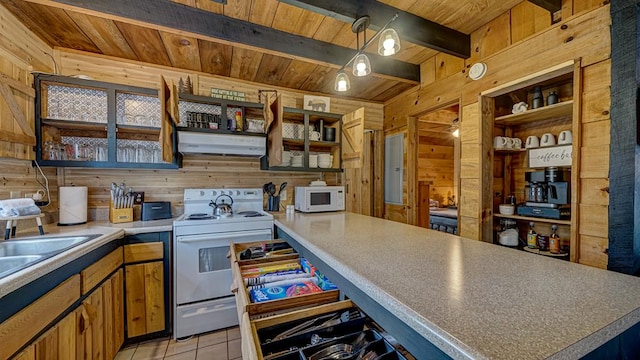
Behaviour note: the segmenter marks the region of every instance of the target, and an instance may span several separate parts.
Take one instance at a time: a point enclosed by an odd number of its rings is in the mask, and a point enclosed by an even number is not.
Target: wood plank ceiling
[[[101,12],[76,5],[73,1],[29,0],[3,0],[2,4],[30,29],[52,47],[66,48],[201,72],[316,93],[343,96],[365,100],[383,102],[416,85],[418,81],[399,78],[376,73],[376,64],[372,61],[374,72],[369,76],[355,79],[351,76],[351,91],[337,94],[333,89],[335,77],[340,66],[335,64],[346,63],[350,58],[339,59],[333,64],[306,58],[302,56],[234,42],[142,21],[115,13]],[[153,6],[160,7],[179,4],[226,17],[258,25],[307,38],[332,44],[356,50],[356,36],[351,30],[351,23],[339,20],[337,16],[327,16],[274,0],[227,0],[226,6],[210,0],[154,0]],[[379,2],[458,31],[468,34],[524,0],[444,0],[434,1],[412,0],[381,0]],[[417,65],[436,55],[438,51],[403,40],[401,52],[393,57],[397,61]],[[376,32],[369,28],[366,38],[371,38]],[[376,45],[367,48],[367,52],[375,53]]]

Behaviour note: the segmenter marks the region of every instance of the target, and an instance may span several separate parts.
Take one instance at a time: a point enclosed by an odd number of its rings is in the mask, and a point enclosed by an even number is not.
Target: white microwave
[[[345,209],[345,191],[343,186],[309,186],[307,187],[295,187],[295,209],[302,212],[317,212],[340,211]]]

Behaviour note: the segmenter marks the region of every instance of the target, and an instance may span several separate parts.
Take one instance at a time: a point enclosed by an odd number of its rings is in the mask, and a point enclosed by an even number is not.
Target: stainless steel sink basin
[[[0,241],[0,278],[32,265],[40,261],[58,254],[73,247],[101,236],[103,234],[91,234],[93,235],[71,236],[41,237],[25,239]]]
[[[35,255],[45,255],[62,251],[89,240],[101,236],[98,234],[96,235],[79,236],[67,237],[48,237],[19,240],[8,240],[0,242],[0,257],[12,256]]]
[[[38,255],[28,255],[24,256],[18,256],[0,257],[0,278],[11,273],[23,268],[41,259],[44,256]]]

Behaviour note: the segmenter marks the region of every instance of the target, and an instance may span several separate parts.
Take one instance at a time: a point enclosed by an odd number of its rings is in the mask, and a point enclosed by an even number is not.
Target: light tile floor
[[[163,338],[125,346],[118,353],[115,360],[146,360],[155,359],[178,360],[233,360],[242,358],[239,327],[234,327],[198,335],[186,340],[176,342],[174,339]]]

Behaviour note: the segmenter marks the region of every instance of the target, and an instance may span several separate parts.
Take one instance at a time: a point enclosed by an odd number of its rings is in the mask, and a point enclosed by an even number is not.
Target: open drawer
[[[265,262],[259,264],[239,265],[237,262],[232,264],[233,283],[231,291],[235,294],[237,309],[240,320],[242,318],[242,314],[246,312],[251,319],[278,314],[296,309],[306,308],[322,304],[338,301],[339,295],[339,290],[332,290],[301,294],[296,294],[296,296],[258,302],[252,302],[250,292],[245,283],[242,272],[250,269],[272,267],[296,263],[300,264],[300,258]],[[284,286],[279,290],[283,291]]]
[[[341,355],[336,351],[343,351],[342,355],[355,359],[359,353],[363,358],[370,359],[382,358],[387,359],[405,359],[379,332],[369,327],[366,316],[349,300],[329,304],[327,304],[261,319],[251,320],[246,315],[241,324],[243,357],[247,359],[272,360],[294,359],[299,360],[307,359],[312,360],[329,357],[332,349],[336,352],[336,356]]]
[[[232,263],[237,263],[241,266],[243,265],[256,264],[278,260],[297,259],[299,256],[291,246],[286,241],[278,239],[255,242],[243,243],[232,243],[230,256]]]

